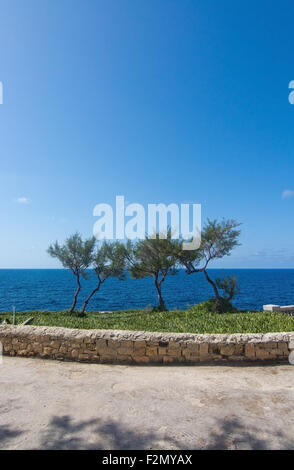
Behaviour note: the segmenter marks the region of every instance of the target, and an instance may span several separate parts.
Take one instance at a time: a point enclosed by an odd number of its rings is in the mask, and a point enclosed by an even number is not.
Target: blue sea
[[[40,310],[48,310],[57,311],[67,309],[71,304],[74,291],[76,287],[74,276],[68,271],[59,269],[53,270],[1,269],[0,274],[0,312],[11,311],[14,305],[17,311]],[[294,304],[294,269],[225,269],[224,274],[236,274],[241,290],[234,300],[235,306],[243,310],[260,310],[264,304],[272,303],[281,305]],[[128,278],[125,282],[114,279],[108,279],[102,286],[100,291],[93,297],[88,306],[88,310],[114,310],[140,308],[158,304],[155,288],[151,278],[136,280]],[[211,298],[213,294],[211,287],[205,279],[202,273],[188,276],[183,270],[176,275],[167,278],[163,285],[163,296],[169,309],[177,308],[183,309]],[[91,276],[88,280],[83,282],[78,307],[95,285],[95,277]],[[208,271],[213,278],[222,276],[222,270],[212,269]]]

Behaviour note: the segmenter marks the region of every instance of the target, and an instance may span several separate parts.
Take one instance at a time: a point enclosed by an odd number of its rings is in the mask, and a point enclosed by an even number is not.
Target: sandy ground
[[[294,449],[294,367],[289,365],[265,366],[186,366],[154,367],[95,365],[32,359],[4,357],[0,370],[0,448],[5,449]]]

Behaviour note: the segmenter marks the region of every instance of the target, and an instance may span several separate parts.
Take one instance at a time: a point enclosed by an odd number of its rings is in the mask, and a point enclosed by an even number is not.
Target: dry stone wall
[[[35,357],[97,363],[169,364],[180,363],[193,363],[237,361],[255,361],[280,362],[287,361],[291,349],[290,344],[294,345],[294,333],[211,335],[159,333],[128,331],[96,330],[83,330],[54,327],[22,326],[0,325],[0,339],[4,355],[28,357]]]

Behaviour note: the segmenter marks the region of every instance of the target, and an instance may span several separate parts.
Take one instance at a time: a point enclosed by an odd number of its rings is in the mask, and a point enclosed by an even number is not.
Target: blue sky
[[[1,219],[0,246],[0,268],[42,268],[59,266],[45,254],[47,246],[56,239],[61,240],[78,229],[84,236],[91,236],[95,219],[92,214],[95,203],[114,203],[116,195],[123,194],[128,201],[142,203],[201,202],[203,218],[234,218],[243,223],[241,245],[231,257],[220,261],[215,267],[294,267],[293,212],[294,202],[294,107],[288,102],[288,84],[294,77],[293,1],[197,0],[82,0],[0,0],[0,80],[3,84],[4,101],[0,108],[0,207]]]

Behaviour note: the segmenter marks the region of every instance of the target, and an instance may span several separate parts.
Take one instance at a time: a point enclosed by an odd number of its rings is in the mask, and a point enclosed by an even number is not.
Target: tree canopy
[[[177,267],[178,263],[178,259],[177,255],[180,244],[179,240],[173,240],[171,234],[170,229],[167,234],[167,238],[160,238],[160,234],[157,233],[153,238],[146,238],[134,244],[128,243],[128,267],[132,277],[136,279],[139,279],[147,277],[153,277],[158,296],[159,307],[162,311],[166,309],[162,294],[162,285],[168,275],[175,275],[178,271]]]
[[[96,286],[85,300],[82,309],[82,313],[84,313],[88,303],[93,296],[100,288],[103,283],[110,277],[116,277],[121,280],[125,280],[125,265],[126,255],[127,255],[125,246],[119,242],[115,242],[111,243],[104,241],[101,245],[97,246],[92,258],[92,267],[97,278],[97,284]]]
[[[79,233],[76,233],[66,239],[64,245],[60,245],[57,241],[54,244],[49,246],[48,251],[49,255],[59,260],[64,268],[70,269],[76,278],[77,284],[77,288],[74,294],[73,302],[71,308],[69,309],[69,313],[73,312],[76,306],[78,296],[81,289],[80,277],[86,277],[86,271],[92,263],[93,257],[93,253],[96,241],[94,237],[89,238],[84,241]]]
[[[219,221],[209,219],[203,229],[201,236],[201,244],[199,250],[189,251],[180,250],[178,254],[180,262],[185,266],[187,274],[192,274],[202,272],[207,280],[213,288],[216,300],[217,309],[221,310],[221,297],[218,290],[223,290],[227,295],[227,299],[231,300],[237,289],[237,283],[234,276],[216,280],[211,279],[207,271],[209,263],[214,260],[229,256],[234,248],[239,245],[240,225],[237,221],[231,219]]]

